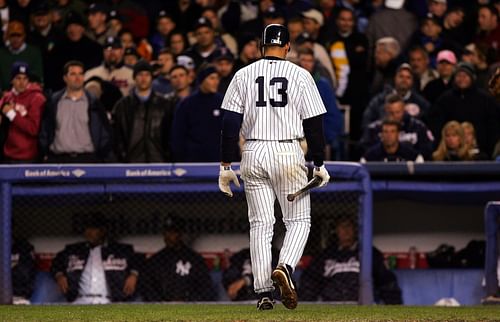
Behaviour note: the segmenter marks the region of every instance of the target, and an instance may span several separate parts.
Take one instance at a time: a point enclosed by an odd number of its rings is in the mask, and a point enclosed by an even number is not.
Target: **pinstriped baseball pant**
[[[273,228],[275,221],[274,204],[277,197],[281,208],[286,231],[279,259],[279,264],[287,264],[294,268],[300,259],[307,241],[310,229],[310,195],[306,193],[298,197],[292,202],[287,201],[286,196],[298,190],[307,184],[307,171],[303,152],[298,141],[283,143],[276,141],[247,141],[243,148],[241,165],[241,178],[245,183],[245,191],[248,207],[248,215],[250,226],[250,246],[252,269],[254,276],[254,288],[257,293],[272,291],[274,287],[271,279],[272,267],[271,243],[273,236]]]

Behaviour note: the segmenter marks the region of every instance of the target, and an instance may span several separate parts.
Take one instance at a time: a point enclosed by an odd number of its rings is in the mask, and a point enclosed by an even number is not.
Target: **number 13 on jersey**
[[[276,92],[278,97],[269,97],[269,102],[272,107],[285,107],[288,103],[288,97],[287,93],[288,85],[288,80],[284,77],[272,77],[269,82],[269,96]],[[256,78],[255,82],[258,88],[258,98],[256,102],[256,107],[262,107],[267,106],[267,103],[265,95],[264,86],[266,85],[264,76],[260,76]],[[276,91],[272,90],[272,89],[276,88]]]

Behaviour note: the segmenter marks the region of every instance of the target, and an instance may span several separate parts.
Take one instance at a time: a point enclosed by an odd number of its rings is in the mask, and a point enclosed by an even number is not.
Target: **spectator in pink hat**
[[[429,82],[424,88],[422,93],[425,98],[432,104],[444,92],[452,87],[451,80],[457,60],[455,55],[452,51],[448,50],[443,50],[438,53],[437,58],[437,70],[439,77]]]

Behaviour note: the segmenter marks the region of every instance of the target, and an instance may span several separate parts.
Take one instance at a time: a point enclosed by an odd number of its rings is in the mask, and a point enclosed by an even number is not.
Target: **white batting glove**
[[[313,172],[313,176],[317,176],[321,178],[322,180],[318,187],[322,187],[327,185],[330,180],[330,176],[324,165],[317,167],[315,165]]]
[[[241,187],[238,179],[236,175],[230,166],[222,166],[221,164],[220,169],[218,183],[220,191],[222,191],[226,196],[230,197],[234,196],[231,190],[230,183],[233,182],[237,187]]]

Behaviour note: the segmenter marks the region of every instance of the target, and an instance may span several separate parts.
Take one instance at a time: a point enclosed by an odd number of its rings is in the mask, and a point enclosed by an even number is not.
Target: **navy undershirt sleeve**
[[[314,165],[319,167],[319,166],[323,165],[324,157],[324,153],[325,141],[323,127],[323,115],[319,115],[314,117],[303,120],[303,124],[304,132],[307,142],[308,148],[308,152],[313,161]]]
[[[229,163],[234,161],[238,159],[238,149],[239,133],[241,125],[243,118],[243,114],[238,113],[231,111],[224,111],[224,114],[222,122],[221,145],[221,161],[225,163]]]

